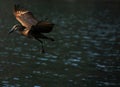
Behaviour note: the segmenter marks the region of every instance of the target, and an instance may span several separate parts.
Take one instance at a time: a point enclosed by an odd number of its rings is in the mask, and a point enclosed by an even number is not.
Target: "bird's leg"
[[[42,53],[46,53],[45,52],[43,44],[43,41],[37,38],[34,38],[37,40],[41,43],[42,47]]]
[[[41,38],[46,39],[53,41],[54,41],[54,39],[46,36],[42,34],[41,33]]]

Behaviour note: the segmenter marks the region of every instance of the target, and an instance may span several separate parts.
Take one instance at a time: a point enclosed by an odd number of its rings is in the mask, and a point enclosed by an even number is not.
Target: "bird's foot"
[[[43,49],[42,48],[41,53],[45,53],[45,50]]]

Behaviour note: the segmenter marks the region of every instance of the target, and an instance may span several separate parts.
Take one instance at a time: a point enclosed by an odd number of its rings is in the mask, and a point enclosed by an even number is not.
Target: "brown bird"
[[[46,36],[42,33],[48,33],[52,31],[54,24],[49,22],[45,20],[43,21],[39,21],[35,18],[31,12],[23,8],[22,8],[18,5],[14,5],[14,8],[13,13],[16,18],[21,24],[17,24],[13,26],[11,30],[8,32],[11,33],[14,31],[17,31],[21,34],[29,38],[33,38],[40,42],[42,46],[42,52],[44,52],[44,50],[43,41],[40,39],[47,39],[51,41],[54,41],[54,39]]]

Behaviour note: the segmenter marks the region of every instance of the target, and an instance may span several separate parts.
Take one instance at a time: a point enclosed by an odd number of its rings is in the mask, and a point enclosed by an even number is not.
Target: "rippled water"
[[[0,81],[1,87],[116,87],[120,86],[119,77],[120,79],[120,51],[119,47],[120,43],[120,22],[119,9],[119,4],[115,3],[100,3],[102,4],[96,3],[82,3],[76,0],[76,2],[70,2],[66,1],[62,2],[52,1],[46,1],[42,2],[38,0],[34,1],[31,0],[30,2],[26,1],[26,3],[20,2],[30,10],[35,13],[38,18],[41,19],[48,17],[48,21],[51,21],[56,24],[54,31],[47,35],[52,37],[56,40],[55,42],[45,41],[46,54],[41,54],[40,51],[41,46],[39,42],[26,38],[15,33],[11,35],[7,35],[8,30],[17,22],[12,14],[12,5],[17,2],[10,1],[11,5],[7,4],[9,8],[5,8],[6,4],[4,0],[0,6],[6,10],[0,14],[0,20],[0,29],[1,27],[0,34]]]

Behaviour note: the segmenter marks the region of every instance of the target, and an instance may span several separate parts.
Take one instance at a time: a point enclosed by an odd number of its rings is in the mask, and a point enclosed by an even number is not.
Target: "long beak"
[[[13,27],[8,33],[9,34],[13,32],[14,32],[14,31]]]

